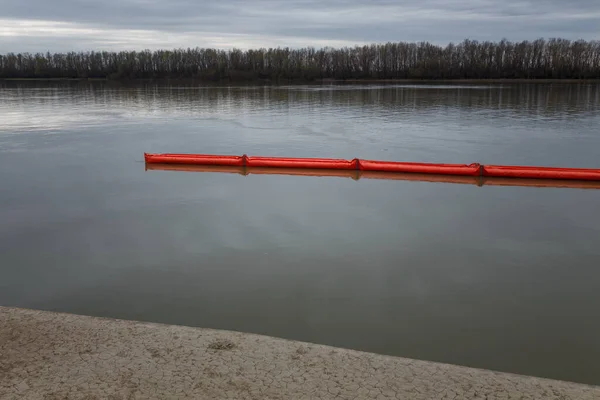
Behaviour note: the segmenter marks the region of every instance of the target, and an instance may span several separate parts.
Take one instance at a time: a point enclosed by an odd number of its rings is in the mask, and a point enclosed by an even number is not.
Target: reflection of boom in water
[[[463,184],[481,186],[509,186],[532,187],[588,189],[600,189],[600,182],[539,179],[523,179],[470,176],[458,176],[409,173],[397,173],[370,171],[346,170],[307,169],[279,168],[243,167],[195,165],[162,164],[146,163],[146,170],[174,171],[216,173],[227,173],[245,175],[276,175],[350,178],[355,180],[364,179],[393,180],[428,182]]]

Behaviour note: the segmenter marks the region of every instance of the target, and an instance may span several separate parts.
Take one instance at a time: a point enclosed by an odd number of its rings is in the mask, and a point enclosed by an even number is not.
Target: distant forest
[[[466,40],[459,44],[436,45],[425,42],[415,43],[402,42],[351,47],[314,49],[310,47],[301,49],[279,48],[248,50],[184,49],[151,51],[91,52],[0,54],[0,78],[99,78],[124,80],[129,79],[194,79],[216,81],[251,81],[260,79],[278,81],[311,81],[327,79],[345,80],[352,79],[583,79],[600,78],[600,41],[573,41],[562,39],[511,42],[506,40],[495,42]]]

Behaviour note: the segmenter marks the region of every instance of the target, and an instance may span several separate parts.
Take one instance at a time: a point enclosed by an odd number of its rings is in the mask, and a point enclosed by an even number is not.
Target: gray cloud
[[[525,1],[521,0],[410,0],[401,2],[388,0],[360,1],[276,0],[225,0],[201,2],[193,0],[27,0],[0,0],[0,52],[17,51],[54,51],[96,49],[134,49],[168,47],[234,47],[307,46],[338,46],[391,41],[429,41],[437,43],[457,42],[467,38],[482,40],[498,40],[502,38],[513,40],[535,39],[539,37],[563,37],[571,39],[600,39],[600,2],[596,0],[576,0],[569,2],[554,0]]]

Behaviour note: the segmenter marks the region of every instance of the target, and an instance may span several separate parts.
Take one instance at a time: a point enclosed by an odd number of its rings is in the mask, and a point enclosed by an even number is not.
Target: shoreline
[[[504,399],[508,398],[582,400],[600,398],[600,387],[431,362],[382,355],[244,333],[83,316],[0,306],[0,399],[84,398],[89,399],[202,398],[277,399],[297,398],[410,399]]]

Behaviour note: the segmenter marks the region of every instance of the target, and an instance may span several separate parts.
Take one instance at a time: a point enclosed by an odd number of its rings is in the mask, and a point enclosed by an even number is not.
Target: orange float
[[[391,172],[402,173],[416,173],[427,174],[446,175],[469,176],[475,176],[480,175],[480,165],[475,163],[470,165],[452,164],[441,164],[419,163],[398,162],[363,160],[359,160],[359,169],[365,171]]]
[[[467,165],[461,164],[445,164],[398,162],[353,159],[301,158],[215,155],[193,154],[150,154],[144,153],[146,164],[173,164],[248,168],[277,169],[359,171],[364,172],[441,175],[476,177],[490,177],[520,179],[540,179],[586,181],[600,181],[600,169],[563,168],[547,167],[482,165],[475,163]],[[312,175],[308,171],[301,175]]]
[[[342,159],[303,158],[264,157],[247,157],[246,162],[246,167],[281,168],[297,168],[320,169],[349,170],[357,170],[357,160],[350,161]]]
[[[145,153],[144,155],[146,163],[176,164],[197,165],[208,165],[231,166],[245,166],[245,156],[212,155],[194,154],[151,154]]]
[[[483,168],[483,176],[509,178],[532,179],[545,179],[574,180],[600,181],[600,169],[557,168],[551,167],[516,166],[508,166],[486,165]]]

